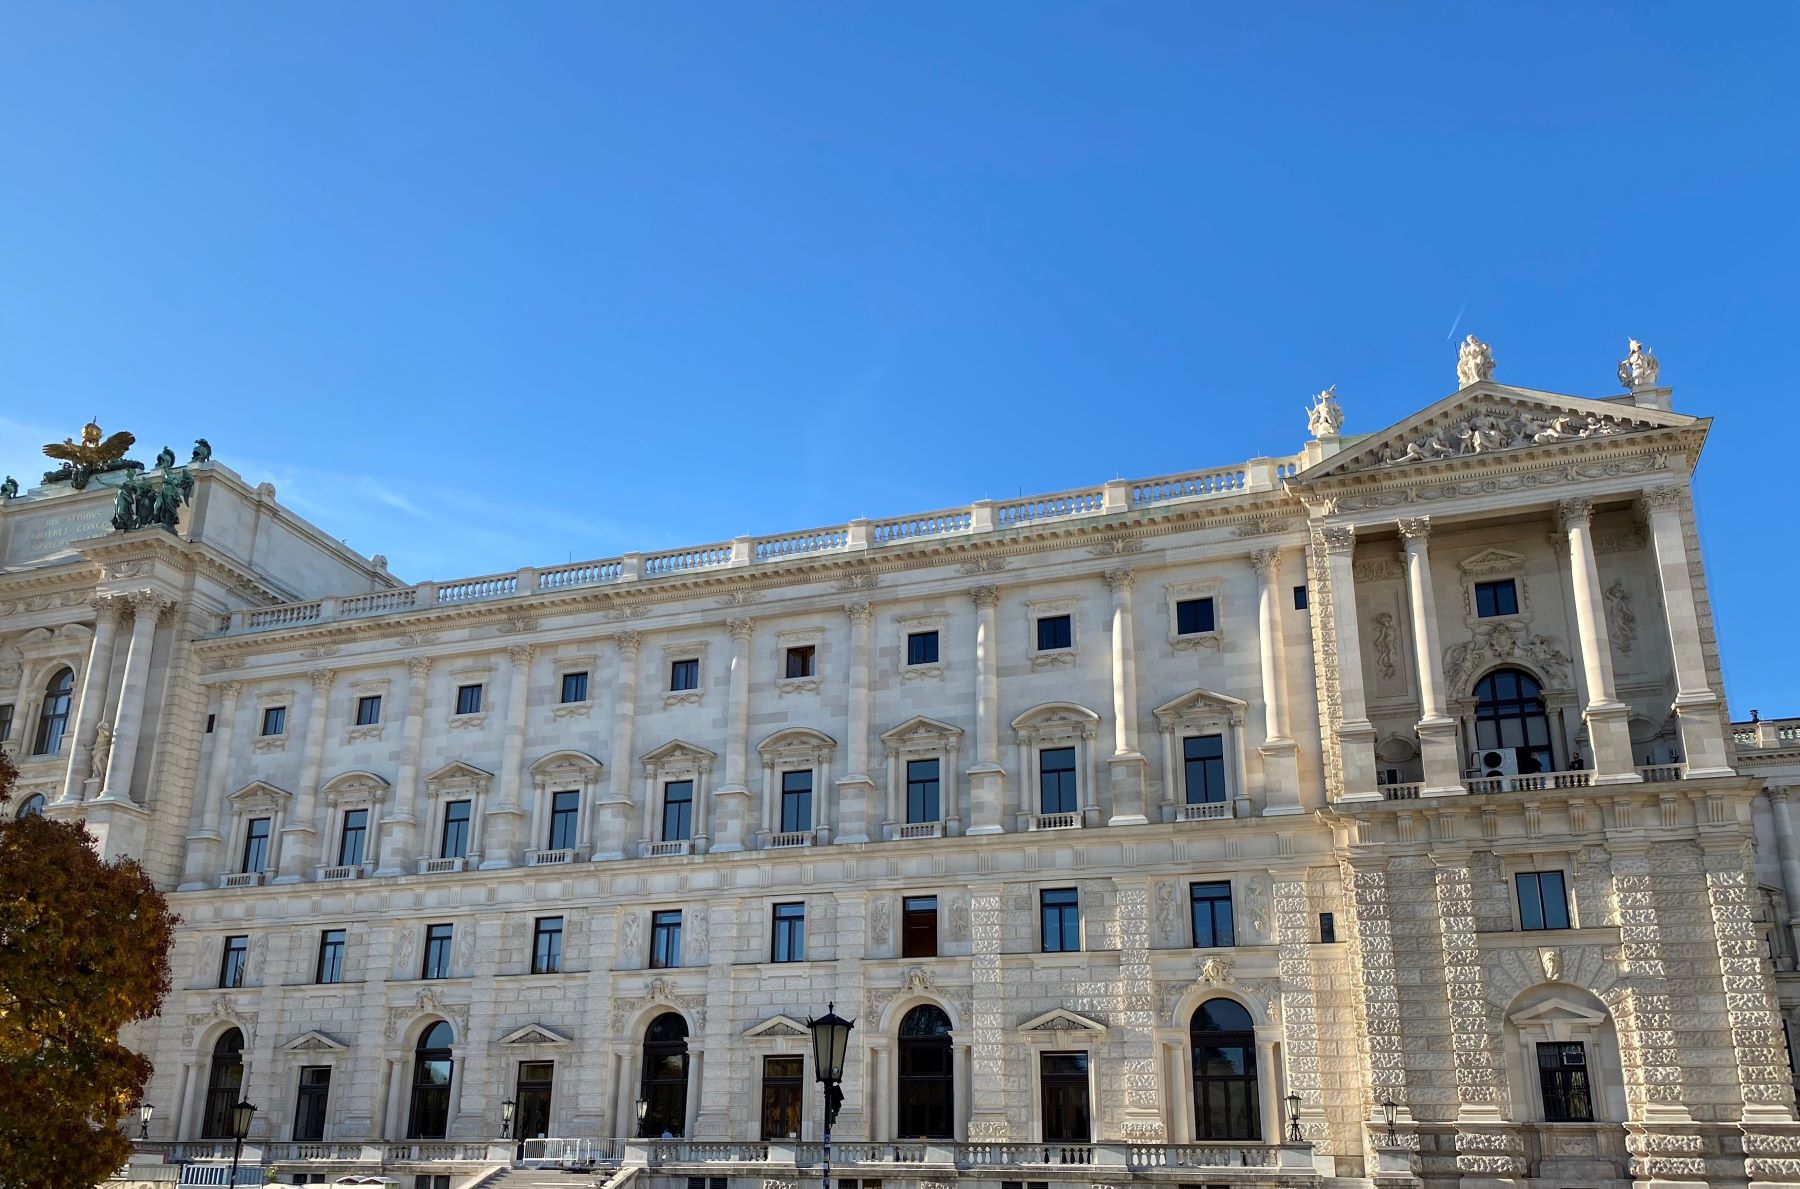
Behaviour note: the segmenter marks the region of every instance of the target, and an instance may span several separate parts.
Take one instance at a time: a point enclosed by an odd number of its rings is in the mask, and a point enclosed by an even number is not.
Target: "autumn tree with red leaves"
[[[154,1016],[170,986],[168,958],[176,919],[144,870],[134,860],[102,861],[82,823],[55,821],[36,814],[16,819],[10,804],[15,768],[0,751],[0,1189],[91,1189],[125,1164],[133,1146],[119,1124],[139,1103],[152,1063],[118,1041],[122,1026]]]

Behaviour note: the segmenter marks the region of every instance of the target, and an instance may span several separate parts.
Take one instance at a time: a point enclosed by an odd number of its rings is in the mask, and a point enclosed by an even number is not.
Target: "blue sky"
[[[1800,712],[1782,610],[1799,576],[1782,507],[1792,488],[1760,443],[1785,430],[1800,271],[1792,63],[1800,6],[1601,4],[521,3],[22,4],[4,0],[0,24],[0,470],[34,477],[38,444],[93,415],[156,446],[208,436],[222,460],[408,578],[472,574],[922,509],[1297,450],[1309,393],[1335,382],[1354,431],[1379,428],[1454,388],[1452,328],[1493,342],[1502,381],[1606,396],[1628,334],[1655,347],[1680,409],[1718,417],[1699,491],[1734,711]]]

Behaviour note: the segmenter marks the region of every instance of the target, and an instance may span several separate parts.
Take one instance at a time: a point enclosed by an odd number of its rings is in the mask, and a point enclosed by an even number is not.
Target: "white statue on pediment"
[[[1618,377],[1622,385],[1630,389],[1654,387],[1658,384],[1660,365],[1651,350],[1635,339],[1630,339],[1627,357],[1618,365]]]
[[[1458,387],[1466,387],[1474,383],[1492,380],[1495,368],[1495,362],[1490,346],[1479,340],[1472,333],[1467,335],[1459,350],[1457,369]]]
[[[1308,426],[1312,437],[1318,439],[1339,434],[1343,421],[1343,410],[1335,399],[1335,384],[1314,395],[1312,404],[1308,410]]]

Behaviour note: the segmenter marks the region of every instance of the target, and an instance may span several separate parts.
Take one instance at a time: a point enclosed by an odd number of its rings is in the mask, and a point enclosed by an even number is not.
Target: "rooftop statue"
[[[1474,383],[1492,380],[1495,368],[1495,362],[1490,346],[1478,340],[1473,333],[1467,335],[1460,347],[1457,368],[1458,388],[1466,387]]]
[[[159,469],[159,482],[153,484],[148,476],[140,472],[131,473],[117,491],[112,525],[116,531],[126,531],[155,526],[174,532],[178,523],[181,506],[190,502],[194,484],[193,476],[186,470],[174,471],[166,464]],[[172,463],[172,452],[163,451]]]
[[[1313,396],[1313,404],[1308,408],[1308,423],[1310,433],[1314,439],[1338,435],[1343,422],[1343,410],[1335,399],[1335,384]]]
[[[1657,386],[1660,368],[1660,364],[1650,349],[1634,339],[1630,339],[1627,357],[1618,366],[1618,377],[1621,384],[1630,389],[1634,389]]]
[[[19,490],[18,480],[8,474],[0,485],[0,500],[5,500],[17,498]]]
[[[212,458],[212,448],[206,438],[198,438],[195,442],[190,463],[192,465],[207,462]]]
[[[82,428],[82,440],[78,443],[72,439],[44,445],[43,451],[46,456],[64,461],[64,466],[45,475],[45,483],[68,482],[77,490],[83,489],[94,475],[119,470],[140,470],[143,465],[124,457],[135,441],[135,436],[128,432],[118,432],[102,439],[102,429],[96,422],[91,421]]]
[[[154,464],[156,469],[165,471],[175,466],[175,453],[166,445],[157,455]]]

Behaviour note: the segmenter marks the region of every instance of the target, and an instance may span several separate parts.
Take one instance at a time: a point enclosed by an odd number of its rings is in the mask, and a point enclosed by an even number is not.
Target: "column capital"
[[[1593,506],[1592,499],[1585,497],[1560,500],[1557,505],[1558,524],[1565,533],[1575,528],[1587,526],[1591,521]]]
[[[310,671],[307,676],[314,690],[322,692],[329,688],[336,675],[335,669],[323,668]]]
[[[174,600],[158,592],[148,589],[143,589],[119,596],[129,604],[135,614],[141,616],[148,614],[153,622],[173,610],[176,604]]]
[[[100,619],[115,619],[127,608],[129,601],[126,596],[116,593],[97,593],[90,600],[90,604],[96,612]]]
[[[433,662],[432,658],[427,656],[415,656],[407,658],[406,663],[410,677],[417,679],[422,678],[428,674]]]
[[[984,585],[971,588],[969,594],[975,605],[979,608],[991,608],[997,606],[999,598],[999,587],[992,585]]]
[[[843,609],[847,616],[853,624],[866,624],[870,622],[872,615],[871,604],[865,600],[846,604]]]
[[[509,658],[515,666],[525,665],[531,660],[535,652],[534,646],[526,643],[514,643],[507,648]]]
[[[642,643],[643,632],[633,629],[628,629],[614,634],[613,641],[621,653],[636,655]]]
[[[1768,785],[1765,790],[1772,803],[1779,804],[1786,804],[1789,798],[1789,786],[1783,785]]]
[[[1320,531],[1327,552],[1333,554],[1343,554],[1353,552],[1355,544],[1355,526],[1346,524],[1323,527]]]
[[[1421,516],[1413,518],[1402,518],[1396,522],[1401,536],[1409,542],[1416,540],[1422,542],[1428,539],[1431,529],[1430,516]]]
[[[228,705],[235,703],[241,694],[245,683],[239,679],[223,683],[220,687],[222,703]]]
[[[749,617],[734,617],[727,621],[728,632],[735,641],[748,641],[754,632],[755,623],[753,619]]]
[[[1105,571],[1104,578],[1109,588],[1115,592],[1130,590],[1135,584],[1135,573],[1133,569],[1126,567],[1115,567]]]
[[[1249,562],[1254,572],[1260,577],[1274,578],[1278,575],[1280,566],[1280,551],[1274,547],[1253,551],[1249,556]]]
[[[1674,485],[1660,485],[1644,489],[1640,494],[1644,508],[1650,512],[1669,510],[1679,510],[1682,499],[1682,488]]]

